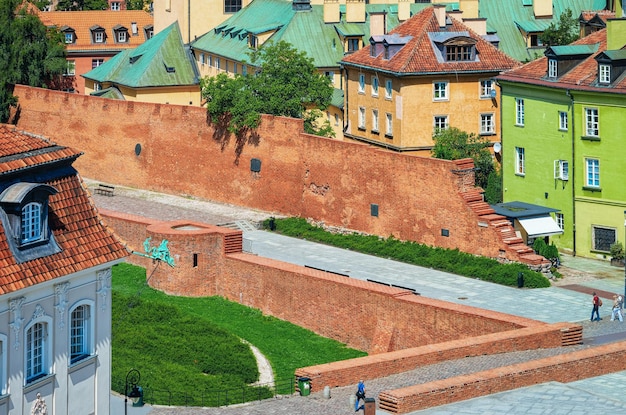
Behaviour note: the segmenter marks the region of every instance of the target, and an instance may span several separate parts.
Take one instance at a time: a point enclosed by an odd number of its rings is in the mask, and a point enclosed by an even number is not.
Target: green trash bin
[[[310,393],[310,378],[306,377],[301,377],[299,378],[298,379],[298,385],[301,397],[302,396],[308,396]]]

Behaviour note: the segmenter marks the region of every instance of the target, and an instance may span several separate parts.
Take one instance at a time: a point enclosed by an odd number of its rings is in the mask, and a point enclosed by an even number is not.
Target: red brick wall
[[[509,366],[412,386],[401,389],[381,392],[379,396],[380,409],[394,413],[404,413],[460,401],[551,381],[569,382],[610,373],[626,370],[626,342],[619,342],[552,357]]]
[[[243,253],[224,254],[224,239],[234,234],[241,238],[241,232],[209,225],[181,221],[161,222],[103,210],[101,214],[132,251],[144,252],[143,244],[147,236],[152,237],[151,246],[157,246],[164,238],[169,241],[168,248],[176,263],[175,268],[134,255],[129,260],[146,267],[150,285],[170,294],[188,296],[205,296],[218,295],[311,330],[323,336],[335,339],[355,348],[374,354],[513,330],[543,324],[536,321],[504,314],[418,296],[404,290],[380,285]],[[197,266],[193,267],[193,254],[197,254]]]
[[[218,137],[207,121],[204,108],[118,101],[21,86],[17,86],[14,93],[19,97],[20,110],[17,125],[20,129],[49,137],[56,142],[85,152],[74,165],[84,176],[105,182],[181,195],[190,195],[283,214],[311,218],[335,225],[365,232],[449,248],[492,257],[501,256],[501,249],[511,259],[518,259],[502,242],[499,229],[478,226],[479,218],[459,195],[473,184],[472,174],[463,174],[454,162],[394,153],[358,143],[350,143],[303,134],[301,120],[264,116],[257,137],[246,141],[240,149],[235,137]],[[261,160],[261,173],[251,173],[250,164],[253,158]],[[379,205],[379,217],[370,216],[371,204]],[[449,230],[449,237],[442,236],[442,229]],[[135,155],[136,146],[141,146],[141,154]]]
[[[531,327],[485,335],[467,339],[457,340],[401,350],[378,355],[324,364],[298,369],[294,377],[307,377],[311,379],[311,390],[320,391],[326,386],[335,387],[346,386],[357,383],[359,379],[374,379],[404,372],[409,368],[415,368],[447,361],[468,357],[542,348],[550,348],[561,345],[563,331],[576,330],[580,329],[577,325],[568,323],[535,325]]]

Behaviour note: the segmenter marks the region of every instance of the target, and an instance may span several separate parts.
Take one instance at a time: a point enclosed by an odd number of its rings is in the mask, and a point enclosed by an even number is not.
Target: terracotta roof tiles
[[[21,263],[17,263],[9,247],[5,230],[0,223],[0,294],[4,294],[103,264],[125,258],[129,253],[123,245],[116,237],[102,222],[86,190],[77,174],[70,174],[45,181],[59,192],[49,197],[50,228],[61,251],[57,253]],[[39,137],[18,131],[12,126],[0,125],[0,175],[13,172],[19,163],[20,168],[34,167],[47,163],[53,170],[56,163],[68,164],[81,154],[77,151],[57,145]],[[29,154],[44,151],[44,155],[36,156]],[[8,163],[3,160],[9,158],[17,159]]]

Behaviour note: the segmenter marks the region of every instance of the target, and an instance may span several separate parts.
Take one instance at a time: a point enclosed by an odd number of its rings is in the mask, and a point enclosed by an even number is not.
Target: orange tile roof
[[[599,44],[598,50],[573,68],[555,80],[550,80],[546,79],[548,68],[548,58],[545,56],[524,65],[519,68],[512,70],[500,75],[498,79],[509,81],[535,84],[560,88],[584,90],[592,90],[619,93],[626,93],[626,76],[619,79],[610,86],[603,86],[599,87],[595,86],[597,79],[598,64],[594,57],[607,50],[606,29],[602,29],[572,43],[571,45],[592,45]]]
[[[9,247],[5,230],[0,222],[0,295],[16,291],[20,289],[113,261],[119,260],[129,255],[128,251],[112,232],[102,222],[88,193],[78,175],[74,172],[44,182],[59,191],[49,199],[50,227],[61,252],[17,264]],[[0,125],[0,176],[16,170],[16,165],[23,169],[49,164],[48,172],[53,171],[56,164],[67,165],[82,154],[67,147],[58,146],[42,138],[18,131],[12,126]]]
[[[520,65],[517,61],[500,51],[469,28],[451,17],[452,26],[447,28],[446,32],[468,32],[470,36],[477,41],[476,48],[479,60],[468,62],[439,62],[428,33],[441,32],[433,6],[429,7],[415,15],[391,31],[390,35],[397,34],[401,36],[412,36],[411,40],[401,48],[399,52],[388,60],[385,59],[382,53],[375,57],[370,56],[369,46],[364,48],[346,57],[341,61],[347,66],[353,65],[394,72],[398,74],[456,73],[469,72],[498,72],[510,69]]]
[[[144,29],[149,26],[153,25],[154,20],[152,15],[142,10],[123,10],[119,11],[101,10],[99,11],[65,11],[43,12],[38,13],[41,20],[46,26],[54,26],[58,28],[69,26],[75,30],[76,42],[65,46],[68,52],[88,50],[92,51],[113,50],[120,50],[134,48],[146,41]],[[118,25],[128,28],[128,43],[115,43],[113,28]],[[106,30],[106,43],[92,43],[91,27],[100,26]],[[133,22],[137,23],[138,34],[134,36],[131,32],[131,26]]]

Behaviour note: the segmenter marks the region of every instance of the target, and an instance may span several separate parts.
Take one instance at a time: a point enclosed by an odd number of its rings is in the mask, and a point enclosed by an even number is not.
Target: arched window
[[[36,322],[26,332],[26,383],[29,383],[47,375],[49,370],[48,355],[49,353],[48,348],[49,344],[48,333],[48,324],[44,322]]]
[[[41,212],[42,208],[40,203],[32,202],[27,204],[22,208],[21,223],[21,240],[23,244],[40,240],[42,235],[41,228]]]
[[[74,308],[71,313],[70,346],[70,363],[74,363],[92,355],[92,329],[91,306],[87,304],[81,304]]]

